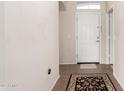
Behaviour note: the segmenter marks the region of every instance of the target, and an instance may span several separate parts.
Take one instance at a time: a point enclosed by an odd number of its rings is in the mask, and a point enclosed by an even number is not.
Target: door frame
[[[106,19],[107,23],[106,22],[107,28],[106,32],[107,30],[106,35],[106,62],[107,64],[111,64],[110,61],[109,56],[112,57],[111,59],[112,59],[114,65],[114,54],[115,56],[114,51],[115,45],[114,47],[115,42],[114,37],[115,39],[114,30],[114,16],[113,7],[108,11],[106,17],[107,15]],[[109,55],[110,48],[109,47],[110,42],[109,39],[110,35],[109,37],[110,27],[110,19],[109,15],[112,11],[113,13],[113,29],[112,36],[113,34],[112,38],[113,37],[112,41],[113,43],[112,48],[113,46],[113,51],[112,49],[113,53],[112,56]]]
[[[101,13],[98,11],[77,11],[75,17],[75,34],[76,48],[76,56],[75,61],[76,59],[76,64],[80,64],[78,62],[78,16],[77,18],[79,12],[80,13],[93,13],[94,15],[94,13],[99,15],[100,19],[100,24],[98,25],[100,25],[99,38],[100,36],[99,41],[100,39],[99,48],[99,64],[101,64],[101,50],[102,52],[101,43],[101,36],[102,28],[101,17]],[[85,63],[84,62],[84,64],[85,64]]]

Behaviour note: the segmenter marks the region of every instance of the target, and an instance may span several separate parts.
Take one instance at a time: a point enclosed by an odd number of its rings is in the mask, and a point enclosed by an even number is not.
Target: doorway
[[[96,12],[78,12],[77,15],[77,63],[87,63],[85,64],[94,63],[99,63],[100,59],[100,32],[101,28],[100,23],[101,22],[100,19],[100,14]]]

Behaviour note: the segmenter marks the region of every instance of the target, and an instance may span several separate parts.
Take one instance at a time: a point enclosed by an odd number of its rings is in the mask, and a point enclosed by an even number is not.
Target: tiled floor
[[[107,73],[109,76],[116,89],[116,90],[121,91],[122,91],[122,89],[117,81],[114,77],[113,74],[113,70],[111,66],[112,65],[97,64],[96,66],[98,67],[95,69],[80,69],[80,65],[78,64],[73,65],[69,64],[71,65],[60,65],[60,77],[53,89],[53,91],[65,91],[69,80],[70,75],[76,73]]]

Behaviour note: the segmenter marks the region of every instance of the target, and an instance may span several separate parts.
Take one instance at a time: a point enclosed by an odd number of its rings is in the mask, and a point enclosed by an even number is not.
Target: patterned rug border
[[[66,88],[66,92],[67,90],[69,86],[69,85],[72,75],[76,75],[75,74],[71,74],[68,81]]]
[[[69,86],[69,85],[72,75],[76,75],[87,74],[106,74],[109,79],[115,90],[116,92],[117,90],[114,85],[111,79],[107,73],[72,73],[74,74],[70,74],[69,79],[67,84],[66,89],[65,91],[69,91],[67,90]]]
[[[117,90],[112,81],[110,77],[107,73],[105,73],[108,77],[113,86],[115,90],[116,92]]]

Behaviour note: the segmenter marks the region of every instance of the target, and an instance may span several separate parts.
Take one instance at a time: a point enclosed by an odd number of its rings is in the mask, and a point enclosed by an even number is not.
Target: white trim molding
[[[60,74],[55,80],[50,89],[48,90],[51,91],[52,91],[52,90],[59,79],[60,78]]]
[[[113,73],[115,78],[120,85],[123,90],[124,90],[124,86],[119,78],[118,76],[117,78],[116,72],[115,74],[115,70]]]

